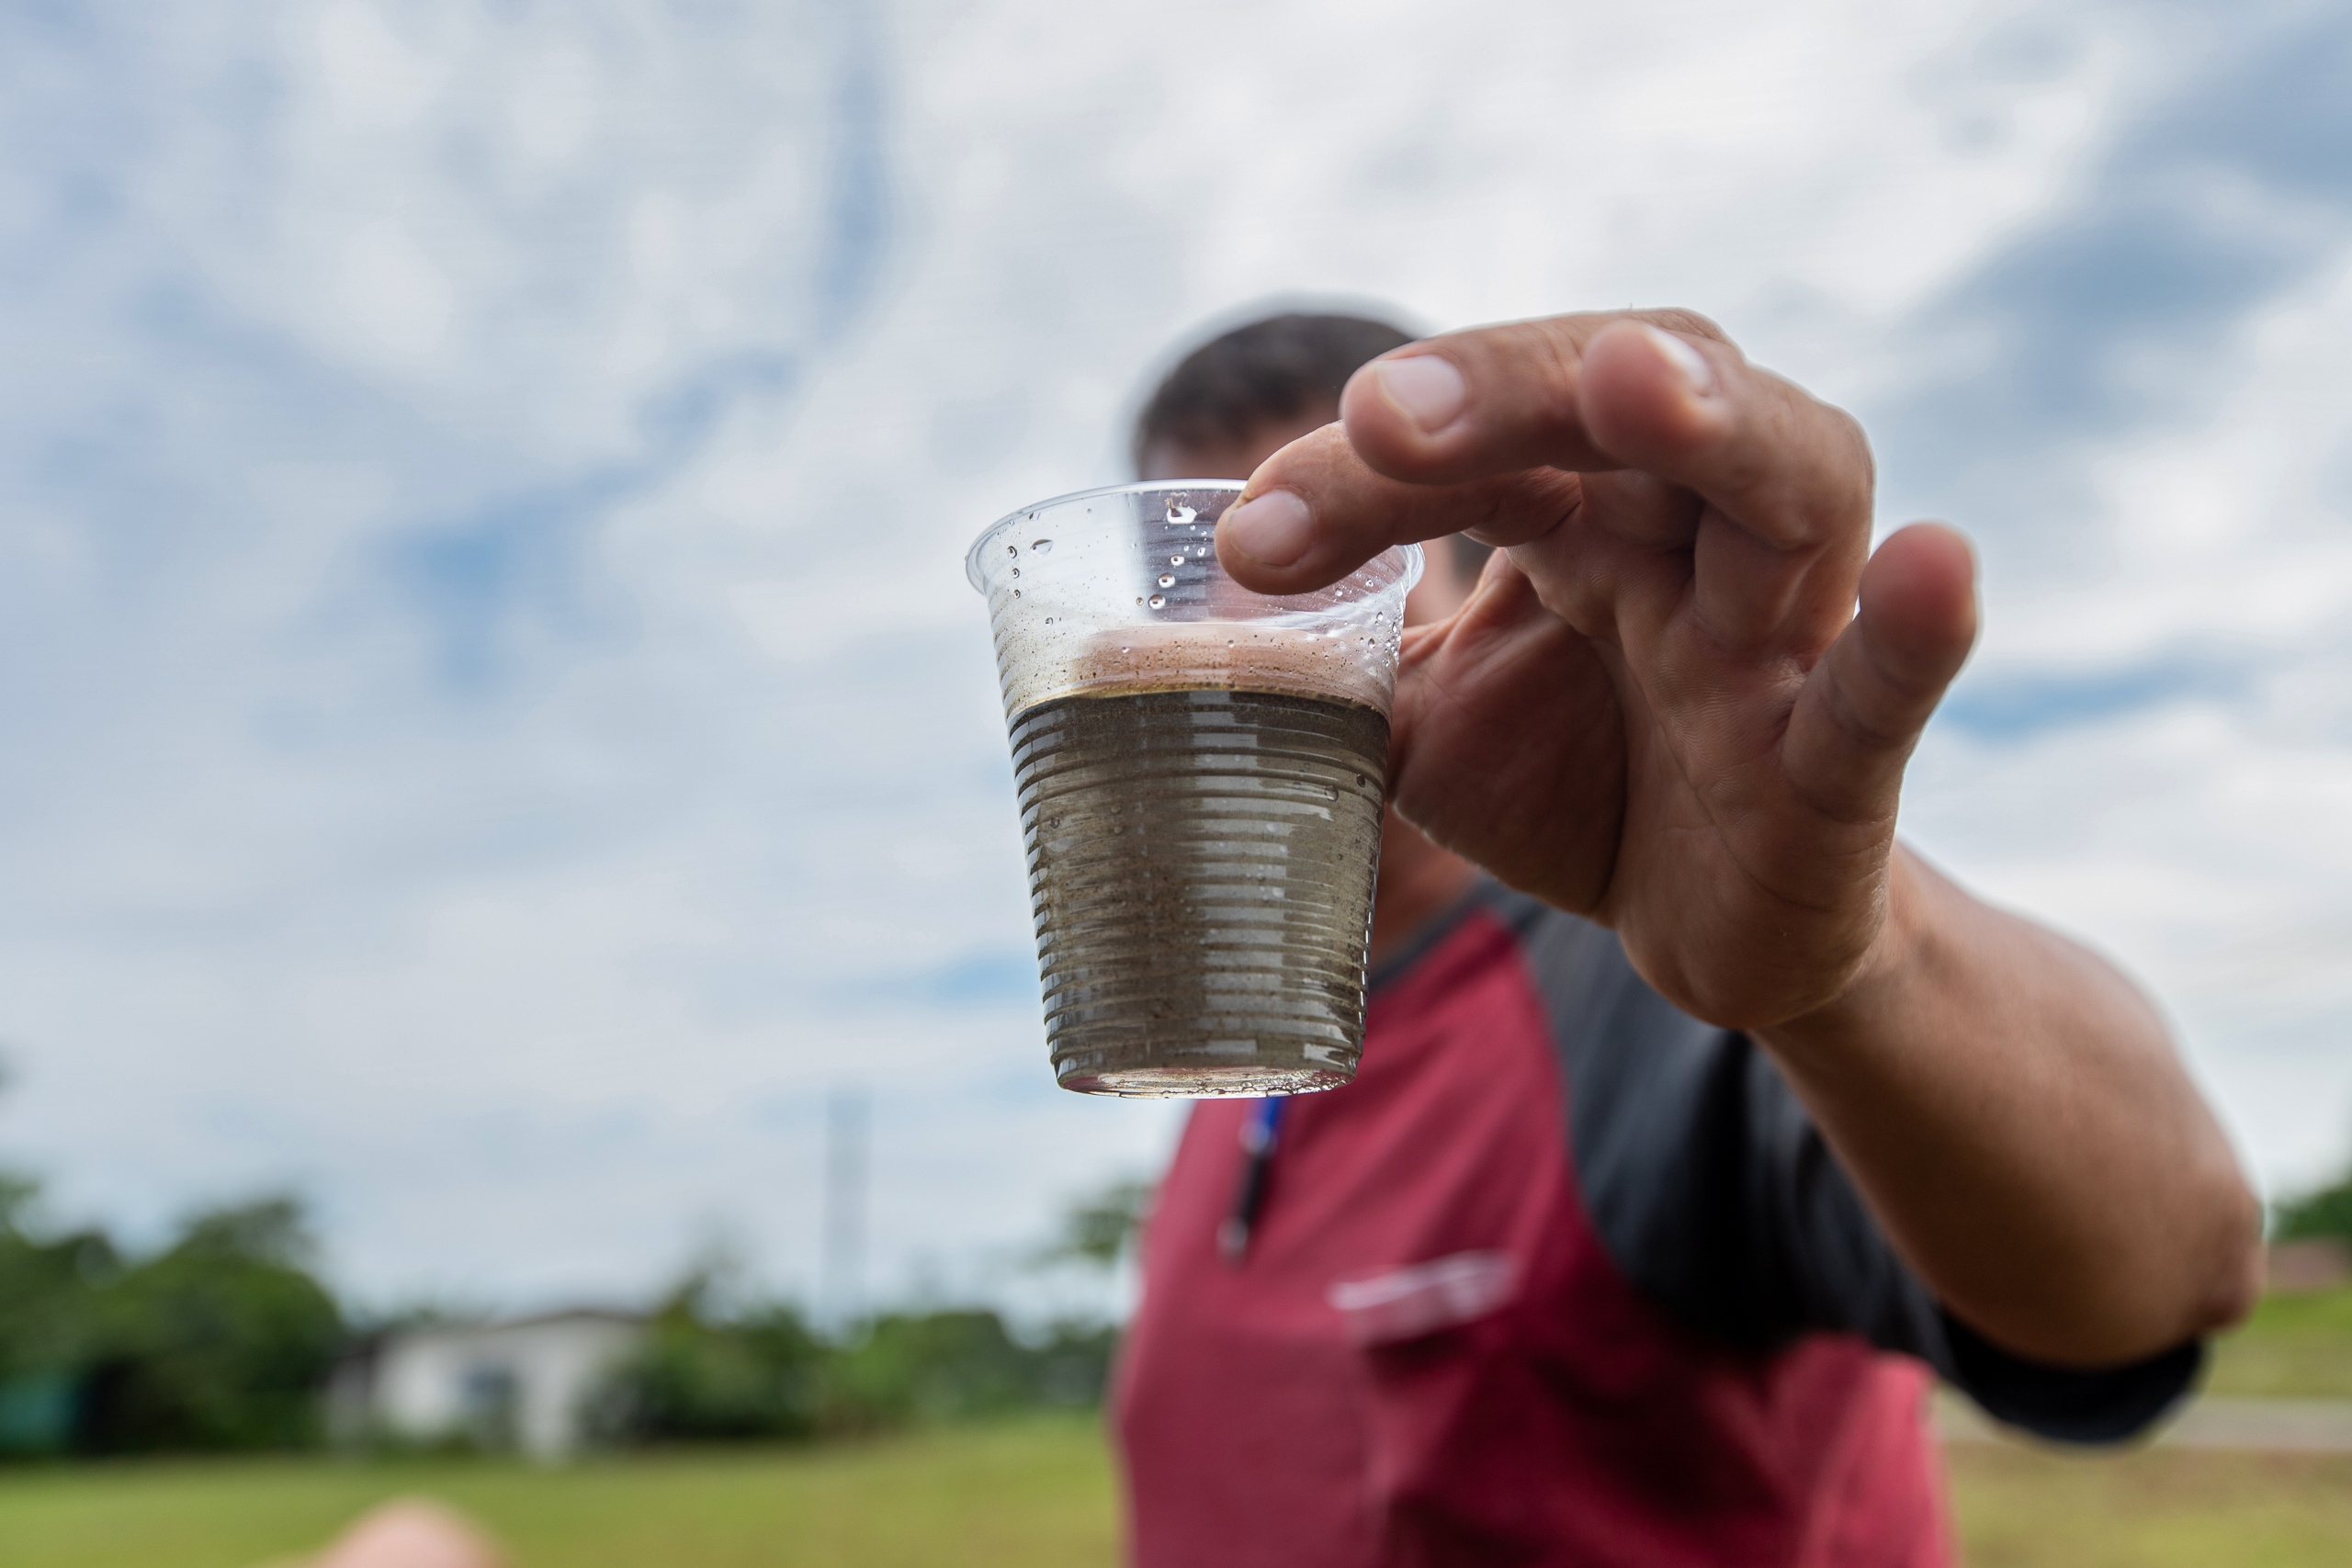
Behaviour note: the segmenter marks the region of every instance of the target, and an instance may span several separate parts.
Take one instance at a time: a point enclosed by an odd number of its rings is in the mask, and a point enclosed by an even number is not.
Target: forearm
[[[1761,1035],[1896,1246],[1947,1305],[1984,1334],[2022,1354],[2074,1365],[2118,1364],[2231,1322],[2249,1306],[2258,1274],[2259,1212],[2223,1135],[2178,1063],[2164,1027],[2148,1002],[2107,964],[2052,933],[1978,902],[1899,848],[1890,887],[1889,928],[1871,965],[1837,1004]]]

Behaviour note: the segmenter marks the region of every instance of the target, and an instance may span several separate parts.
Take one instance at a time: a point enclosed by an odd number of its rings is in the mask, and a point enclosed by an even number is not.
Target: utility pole
[[[842,1089],[832,1092],[828,1106],[825,1178],[825,1221],[822,1297],[826,1323],[837,1334],[846,1333],[863,1317],[862,1274],[865,1243],[869,1104],[863,1090]]]

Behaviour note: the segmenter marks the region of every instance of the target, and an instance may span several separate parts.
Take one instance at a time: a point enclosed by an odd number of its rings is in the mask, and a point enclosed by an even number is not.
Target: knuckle
[[[1843,682],[1836,682],[1826,694],[1825,713],[1838,731],[1855,748],[1870,751],[1885,751],[1908,742],[1907,728],[1885,716],[1867,715]]]
[[[1343,426],[1334,423],[1300,436],[1268,457],[1251,476],[1241,499],[1251,500],[1273,488],[1299,489],[1321,488],[1338,480],[1345,469],[1355,463],[1355,455]]]
[[[1875,484],[1875,456],[1865,430],[1858,418],[1842,408],[1824,403],[1822,407],[1832,416],[1833,427],[1841,434],[1853,467],[1854,480],[1866,508]]]
[[[1872,513],[1875,481],[1873,456],[1859,422],[1844,411],[1814,399],[1790,383],[1772,378],[1770,394],[1760,400],[1752,418],[1723,443],[1714,459],[1720,485],[1750,514],[1744,519],[1769,531],[1805,539],[1867,532]]]
[[[1668,307],[1632,312],[1633,318],[1678,334],[1697,337],[1736,348],[1727,333],[1712,319],[1699,312],[1679,307]]]
[[[1581,344],[1563,333],[1545,333],[1538,337],[1539,362],[1535,400],[1532,410],[1537,428],[1546,435],[1576,429],[1581,422],[1577,405],[1577,386],[1581,372]]]
[[[1344,424],[1335,422],[1319,428],[1298,440],[1292,448],[1305,460],[1326,471],[1333,471],[1356,463],[1355,453]]]
[[[1595,317],[1561,316],[1469,330],[1439,339],[1458,347],[1457,361],[1468,375],[1482,418],[1498,418],[1515,435],[1546,439],[1579,427],[1577,396],[1584,343],[1592,333]]]

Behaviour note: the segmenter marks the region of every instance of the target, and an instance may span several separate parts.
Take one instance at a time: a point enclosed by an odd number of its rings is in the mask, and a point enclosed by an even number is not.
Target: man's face
[[[1145,449],[1138,479],[1147,481],[1182,479],[1247,479],[1264,460],[1284,446],[1339,418],[1336,403],[1309,408],[1294,421],[1264,423],[1239,439],[1200,443],[1163,440]]]
[[[1162,440],[1145,449],[1139,478],[1146,481],[1182,479],[1247,479],[1275,451],[1338,419],[1336,403],[1312,408],[1293,421],[1262,423],[1240,439],[1199,443]],[[1448,616],[1466,600],[1476,581],[1460,572],[1449,540],[1433,540],[1425,546],[1426,564],[1423,580],[1408,594],[1404,622],[1413,626]]]

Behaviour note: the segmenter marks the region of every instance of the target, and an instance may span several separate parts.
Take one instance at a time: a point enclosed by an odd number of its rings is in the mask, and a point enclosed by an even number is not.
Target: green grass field
[[[2254,1397],[2352,1399],[2352,1288],[2322,1293],[2267,1297],[2243,1328],[2216,1344],[2207,1386],[2211,1393]]]
[[[2292,1568],[2352,1562],[2352,1456],[2199,1452],[2160,1449],[2115,1456],[2062,1454],[2004,1444],[1971,1444],[1951,1450],[1955,1506],[1971,1568],[2031,1568],[2064,1563],[2086,1568],[2155,1568],[2226,1563],[2234,1568]],[[2247,1325],[2215,1345],[2205,1386],[2209,1393],[2240,1398],[2352,1399],[2352,1288],[2321,1294],[2267,1297]]]
[[[300,1559],[364,1508],[393,1495],[428,1494],[477,1517],[505,1542],[515,1568],[896,1568],[952,1562],[966,1568],[1109,1568],[1116,1560],[1116,1519],[1108,1459],[1096,1419],[1074,1415],[944,1430],[885,1442],[792,1450],[726,1450],[605,1459],[553,1471],[493,1461],[340,1461],[323,1459],[161,1462],[0,1470],[0,1562],[7,1568],[250,1568]],[[2236,1568],[2310,1568],[2352,1562],[2352,1458],[2152,1450],[2110,1457],[2069,1456],[1989,1443],[1951,1450],[1955,1509],[1973,1568],[2164,1568],[2226,1562]],[[2352,1397],[2352,1290],[2324,1296],[2274,1299],[2216,1354],[2214,1392],[2267,1397]]]
[[[424,1493],[472,1515],[500,1538],[516,1568],[1105,1568],[1115,1561],[1115,1521],[1107,1455],[1095,1420],[1074,1416],[954,1430],[883,1443],[796,1450],[725,1450],[596,1461],[549,1471],[488,1460],[361,1463],[317,1460],[141,1463],[0,1472],[0,1561],[9,1568],[252,1568],[313,1551],[359,1511],[388,1497]]]
[[[1954,1504],[1966,1562],[1972,1568],[2334,1568],[2352,1562],[2352,1457],[2222,1453],[2159,1449],[2110,1457],[2058,1455],[2005,1445],[1976,1444],[1951,1449]]]
[[[1116,1529],[1109,1469],[1099,1429],[1090,1419],[1067,1417],[944,1432],[870,1446],[795,1450],[729,1450],[605,1461],[549,1472],[492,1461],[350,1465],[323,1460],[119,1465],[0,1473],[0,1560],[12,1568],[250,1568],[300,1558],[368,1505],[401,1494],[427,1493],[473,1514],[506,1543],[515,1568],[896,1568],[950,1563],[977,1568],[1112,1568]],[[2151,1450],[2117,1459],[2077,1459],[1990,1444],[1952,1450],[1955,1509],[1973,1568],[2184,1568],[2227,1562],[2234,1568],[2315,1568],[2352,1562],[2352,1457],[2295,1458]]]

